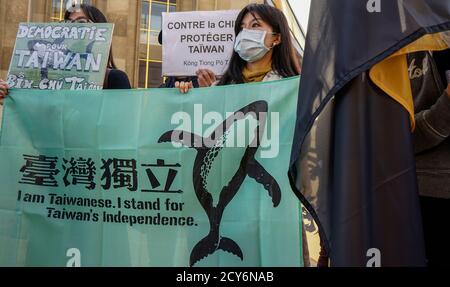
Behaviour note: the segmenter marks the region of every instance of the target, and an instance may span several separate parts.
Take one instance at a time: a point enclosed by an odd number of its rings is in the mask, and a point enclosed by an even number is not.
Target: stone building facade
[[[205,11],[235,9],[240,9],[250,3],[267,3],[276,6],[285,12],[290,24],[297,48],[301,52],[304,41],[304,37],[295,18],[289,10],[289,5],[287,1],[279,0],[270,1],[258,0],[78,0],[82,2],[94,5],[104,12],[110,22],[115,23],[113,42],[113,53],[115,61],[119,68],[126,71],[134,88],[145,88],[156,87],[164,80],[161,76],[162,50],[157,40],[158,34],[161,28],[161,13],[175,11]],[[13,50],[19,22],[45,22],[62,20],[67,0],[0,0],[0,78],[5,79],[9,68],[9,64]]]

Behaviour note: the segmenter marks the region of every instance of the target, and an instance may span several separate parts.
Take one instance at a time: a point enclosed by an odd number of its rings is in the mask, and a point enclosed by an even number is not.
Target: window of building
[[[162,28],[162,12],[174,12],[176,9],[176,0],[161,0],[157,1],[153,0],[141,0],[141,7],[140,35],[139,40],[139,75],[138,88],[145,88],[158,87],[162,82],[161,72],[162,70],[162,51],[161,46],[158,42],[158,35]]]
[[[72,1],[70,0],[52,0],[51,13],[50,20],[56,22],[58,22],[64,20],[64,15],[68,1]],[[80,2],[78,3],[83,4],[88,4],[92,5],[91,0],[79,0]]]
[[[290,1],[282,0],[266,0],[265,3],[274,6],[282,11],[286,17],[294,41],[294,45],[298,51],[302,54],[305,46],[305,41],[306,37],[300,25],[296,15],[293,10],[291,6]],[[302,0],[302,3],[307,3]],[[298,10],[297,6],[296,7]]]

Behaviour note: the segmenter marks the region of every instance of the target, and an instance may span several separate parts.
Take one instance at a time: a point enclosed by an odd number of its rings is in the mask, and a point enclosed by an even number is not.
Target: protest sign
[[[163,60],[162,73],[166,76],[194,76],[199,68],[206,68],[211,70],[217,75],[222,75],[228,66],[233,51],[235,35],[234,30],[235,21],[239,12],[235,10],[227,11],[201,11],[189,12],[163,13]]]
[[[276,82],[196,89],[187,97],[174,89],[90,91],[83,92],[65,91],[13,90],[5,103],[3,127],[0,136],[0,266],[196,266],[200,267],[229,266],[302,266],[302,217],[300,205],[290,187],[287,173],[294,129],[299,81],[298,77]]]
[[[77,90],[95,90],[102,89],[112,40],[113,24],[105,23],[89,23],[85,24],[79,23],[20,23],[15,46],[10,64],[7,81],[11,88],[37,89],[44,90],[60,90],[64,89]]]

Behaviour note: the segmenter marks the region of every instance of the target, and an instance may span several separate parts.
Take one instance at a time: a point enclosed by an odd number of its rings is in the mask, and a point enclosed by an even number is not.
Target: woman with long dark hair
[[[64,17],[65,22],[80,23],[108,23],[107,19],[103,13],[100,10],[93,6],[85,4],[81,4],[79,9],[70,10],[66,10]],[[112,52],[112,48],[111,48],[109,56],[103,89],[130,89],[131,87],[128,77],[125,72],[118,69],[114,61]]]
[[[233,55],[232,55],[228,69],[218,82],[216,77],[212,71],[203,69],[197,71],[198,82],[200,87],[206,87],[214,85],[221,85],[238,84],[256,82],[266,82],[299,75],[301,70],[300,63],[300,58],[292,43],[289,27],[286,19],[283,13],[279,10],[267,4],[250,4],[243,9],[239,14],[236,20],[235,27],[235,34],[236,36]],[[305,266],[309,266],[309,256],[305,230],[302,224],[302,229],[303,259]],[[181,93],[186,93],[193,87],[191,82],[177,82],[175,87],[179,88]]]
[[[215,75],[210,70],[199,70],[197,74],[200,87],[205,87],[213,85],[224,85],[276,80],[283,78],[295,76],[300,74],[300,64],[294,46],[293,48],[289,27],[287,21],[283,13],[276,8],[266,4],[251,4],[242,9],[236,20],[235,27],[235,32],[236,38],[233,52],[228,69],[218,82]],[[176,84],[182,93],[186,93],[192,87],[192,83],[181,82]]]

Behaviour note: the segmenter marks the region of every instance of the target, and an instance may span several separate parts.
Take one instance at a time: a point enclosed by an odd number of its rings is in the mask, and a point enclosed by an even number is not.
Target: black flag
[[[366,266],[374,254],[379,254],[381,266],[425,266],[425,255],[411,131],[414,127],[414,111],[406,63],[406,53],[413,51],[447,49],[449,42],[441,32],[450,30],[450,0],[313,0],[311,6],[311,12],[302,71],[295,138],[292,153],[290,175],[291,183],[297,195],[318,223],[323,245],[327,251],[333,266]]]

